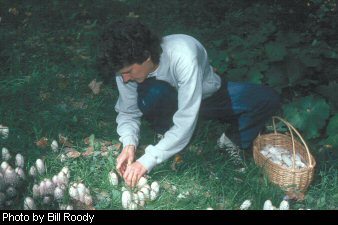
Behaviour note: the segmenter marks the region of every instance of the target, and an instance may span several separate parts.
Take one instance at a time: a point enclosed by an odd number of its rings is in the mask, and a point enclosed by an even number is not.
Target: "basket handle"
[[[277,119],[284,123],[288,128],[289,129],[292,141],[293,155],[293,170],[295,167],[295,158],[296,154],[295,149],[295,144],[294,139],[293,132],[297,134],[297,135],[300,139],[304,145],[307,152],[309,164],[309,167],[313,167],[311,158],[309,149],[306,143],[298,131],[288,122],[280,117],[276,116],[273,116],[272,119],[274,131],[275,134],[277,134],[275,123],[275,119]]]

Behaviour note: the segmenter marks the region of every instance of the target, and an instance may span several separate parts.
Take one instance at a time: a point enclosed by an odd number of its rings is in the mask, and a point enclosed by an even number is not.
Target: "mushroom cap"
[[[273,206],[271,200],[266,200],[264,203],[263,210],[273,210]]]
[[[33,198],[29,197],[26,197],[24,201],[24,209],[27,210],[35,210],[36,208],[36,206],[34,202]]]
[[[9,166],[8,167],[4,173],[4,179],[6,184],[8,185],[17,186],[17,185],[19,181],[17,174],[16,175],[15,170],[11,169],[13,168]]]
[[[24,168],[24,163],[25,161],[23,156],[19,153],[17,155],[16,153],[15,160],[15,164],[17,167]]]
[[[249,209],[249,208],[251,205],[251,201],[249,200],[245,200],[240,207],[241,210],[245,210]]]
[[[127,209],[132,201],[132,196],[131,192],[127,191],[124,191],[122,194],[122,204],[123,208]]]
[[[62,200],[64,197],[64,190],[59,187],[56,187],[54,191],[54,198],[58,201]]]
[[[158,182],[157,181],[153,181],[155,182],[152,182],[151,187],[152,190],[156,192],[159,192],[160,187]]]
[[[36,168],[39,174],[42,175],[45,173],[45,165],[42,159],[37,159],[36,162]]]
[[[109,179],[109,181],[113,186],[117,186],[118,184],[118,178],[117,174],[112,171],[110,171],[108,175]]]

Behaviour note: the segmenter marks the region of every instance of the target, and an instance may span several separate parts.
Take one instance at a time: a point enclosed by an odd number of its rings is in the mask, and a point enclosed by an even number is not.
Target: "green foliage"
[[[241,81],[247,81],[255,83],[264,83],[274,88],[283,96],[287,97],[289,103],[284,106],[285,117],[291,120],[294,124],[307,139],[324,138],[323,128],[327,126],[329,116],[337,112],[338,104],[335,94],[338,87],[336,82],[338,70],[337,55],[337,43],[334,39],[333,30],[336,26],[337,11],[336,6],[329,1],[317,1],[311,1],[307,4],[299,1],[287,6],[280,2],[275,2],[280,13],[289,7],[297,12],[304,11],[302,25],[300,21],[293,21],[296,25],[298,23],[310,31],[299,29],[282,29],[283,22],[271,19],[268,23],[258,23],[254,26],[243,24],[239,32],[233,32],[221,39],[216,39],[211,46],[211,64],[217,68],[217,72],[225,76],[228,80]],[[313,98],[313,90],[322,95],[325,99]],[[255,11],[257,16],[258,8],[251,7],[251,11],[247,10],[244,12],[248,15]],[[291,15],[287,19],[289,24],[295,17]],[[235,22],[240,24],[239,19]],[[290,10],[287,14],[291,14]]]
[[[328,137],[325,142],[333,146],[333,148],[338,148],[338,114],[337,114],[331,118],[327,127],[326,132],[328,136]]]
[[[284,45],[280,43],[272,42],[265,44],[265,51],[267,56],[269,60],[269,61],[274,62],[283,60],[287,53],[287,51]]]
[[[338,83],[336,81],[332,81],[327,85],[321,85],[316,88],[316,91],[325,97],[330,100],[330,101],[333,105],[335,108],[337,112],[338,108],[338,99],[334,93],[338,90]]]
[[[283,107],[284,114],[288,121],[292,124],[297,128],[301,130],[305,137],[305,138],[309,139],[319,137],[320,133],[320,129],[324,127],[327,119],[329,115],[329,106],[324,99],[317,98],[310,96],[295,99],[291,102]]]

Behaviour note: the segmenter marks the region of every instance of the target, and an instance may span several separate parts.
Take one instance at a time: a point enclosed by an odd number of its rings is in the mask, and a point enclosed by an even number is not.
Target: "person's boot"
[[[242,151],[239,147],[239,146],[234,143],[223,133],[219,139],[217,140],[217,144],[220,149],[224,149],[225,151],[228,155],[231,161],[236,165],[244,165],[244,162],[241,156],[240,152]]]

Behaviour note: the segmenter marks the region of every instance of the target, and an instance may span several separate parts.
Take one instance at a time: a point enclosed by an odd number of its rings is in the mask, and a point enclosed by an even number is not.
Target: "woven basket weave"
[[[316,162],[313,156],[312,156],[306,143],[297,130],[289,123],[283,119],[279,117],[273,117],[273,123],[274,133],[260,135],[255,139],[253,147],[253,155],[255,163],[259,166],[263,168],[272,182],[280,186],[283,190],[288,191],[295,191],[305,192],[313,179],[314,173],[314,169]],[[271,145],[275,147],[280,147],[289,150],[292,156],[292,167],[290,168],[273,163],[270,159],[264,156],[261,151],[266,145]],[[276,130],[275,122],[276,118],[282,122],[286,125],[290,132],[290,136],[285,134],[278,133]],[[296,168],[295,163],[295,159],[296,153],[299,153],[303,161],[306,165],[306,167],[300,169]],[[297,135],[301,142],[295,140],[294,133]]]

